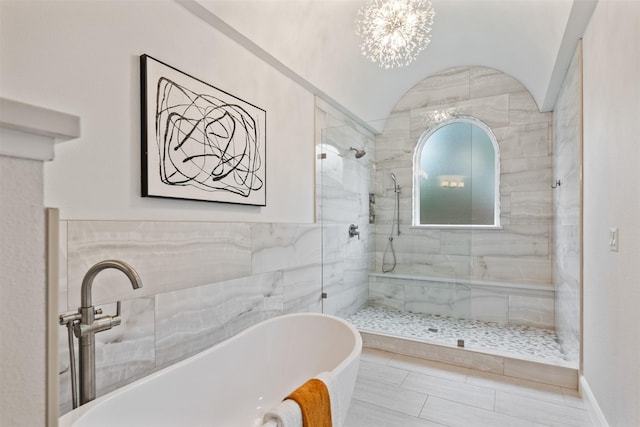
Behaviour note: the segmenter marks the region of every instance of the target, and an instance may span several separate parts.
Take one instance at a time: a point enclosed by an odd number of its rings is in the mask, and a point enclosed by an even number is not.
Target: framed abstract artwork
[[[196,200],[262,206],[266,206],[266,111],[258,107],[147,55],[140,56],[141,83],[142,151],[142,196]]]

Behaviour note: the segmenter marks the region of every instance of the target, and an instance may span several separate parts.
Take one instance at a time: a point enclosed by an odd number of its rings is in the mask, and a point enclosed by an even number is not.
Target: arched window
[[[431,127],[421,136],[414,153],[413,226],[452,227],[473,227],[500,228],[500,209],[499,184],[500,172],[499,149],[495,136],[486,124],[476,118],[458,116],[447,120]]]

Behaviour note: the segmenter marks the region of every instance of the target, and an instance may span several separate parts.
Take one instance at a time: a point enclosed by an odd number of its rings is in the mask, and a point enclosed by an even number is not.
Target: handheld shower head
[[[362,157],[366,154],[365,150],[362,148],[358,149],[353,147],[349,147],[351,151],[355,151],[355,158],[358,159]]]
[[[397,183],[397,181],[396,177],[394,173],[390,173],[391,177],[394,183],[394,192],[399,193],[400,191],[400,187]]]

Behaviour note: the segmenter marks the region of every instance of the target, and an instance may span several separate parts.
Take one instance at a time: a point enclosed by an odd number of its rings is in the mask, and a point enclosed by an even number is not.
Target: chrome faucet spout
[[[92,306],[92,284],[97,274],[106,269],[112,268],[119,270],[125,274],[131,283],[134,290],[142,287],[142,282],[137,272],[128,264],[122,261],[116,260],[105,260],[95,264],[88,270],[83,279],[81,289],[81,308],[87,308]]]

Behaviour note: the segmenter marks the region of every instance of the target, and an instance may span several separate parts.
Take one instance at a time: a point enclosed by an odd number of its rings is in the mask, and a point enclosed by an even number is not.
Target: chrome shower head
[[[362,157],[366,154],[365,150],[362,148],[358,149],[353,147],[349,147],[351,151],[355,151],[355,158],[358,159]]]

